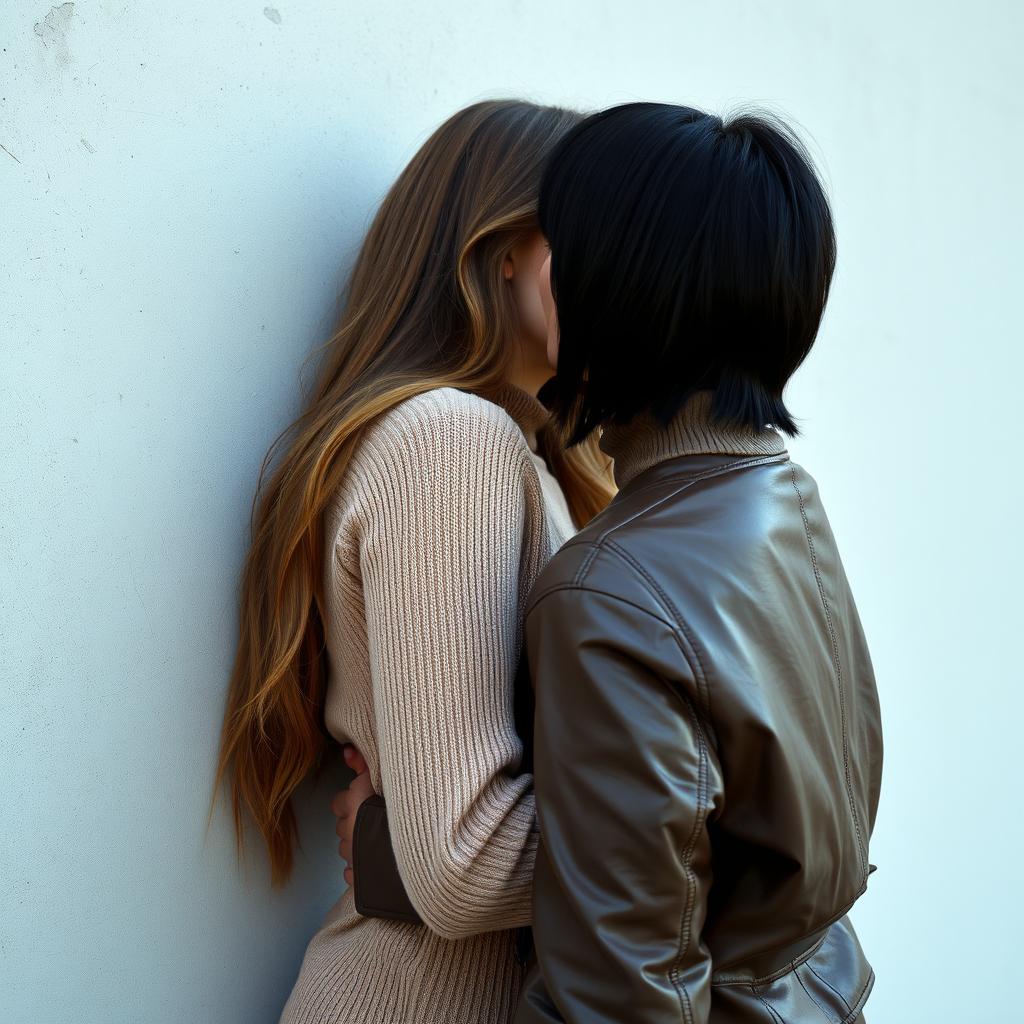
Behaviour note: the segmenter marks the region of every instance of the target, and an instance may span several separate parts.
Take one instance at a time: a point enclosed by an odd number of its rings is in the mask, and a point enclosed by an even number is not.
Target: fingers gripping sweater
[[[533,397],[508,386],[496,404],[447,387],[413,398],[383,416],[363,439],[326,519],[325,581],[329,674],[324,723],[335,739],[355,742],[367,760],[374,788],[386,798],[396,858],[406,889],[427,927],[359,917],[346,890],[307,947],[300,973],[281,1019],[285,1022],[502,1022],[510,1019],[521,978],[509,929],[529,923],[532,874],[537,836],[531,775],[516,775],[522,749],[513,721],[512,684],[520,650],[523,607],[534,577],[573,530],[556,483],[524,437],[543,421],[544,409]]]

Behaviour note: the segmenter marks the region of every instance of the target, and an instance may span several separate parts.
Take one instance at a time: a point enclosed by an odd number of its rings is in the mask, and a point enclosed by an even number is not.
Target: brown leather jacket
[[[533,894],[536,953],[515,1024],[559,1021],[711,1024],[859,1022],[874,976],[845,913],[867,887],[868,845],[878,802],[882,750],[878,702],[869,654],[847,580],[814,481],[788,457],[780,442],[776,449],[755,444],[743,455],[692,454],[636,465],[613,503],[555,556],[534,588],[527,617],[527,647],[537,706],[533,753],[541,834]]]

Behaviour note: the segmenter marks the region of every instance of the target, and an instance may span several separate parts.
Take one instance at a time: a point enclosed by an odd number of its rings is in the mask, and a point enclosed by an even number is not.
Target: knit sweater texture
[[[355,743],[367,761],[373,787],[386,798],[395,854],[405,886],[426,926],[363,917],[355,911],[351,890],[343,891],[306,947],[300,970],[279,1024],[499,1024],[511,1021],[522,978],[511,929],[530,923],[532,875],[538,834],[531,775],[516,772],[523,752],[513,719],[513,682],[520,653],[524,604],[536,576],[574,529],[557,482],[527,440],[547,416],[544,407],[528,393],[508,385],[492,401],[447,387],[412,398],[383,415],[364,436],[325,517],[325,622],[329,667],[324,726],[336,740]]]

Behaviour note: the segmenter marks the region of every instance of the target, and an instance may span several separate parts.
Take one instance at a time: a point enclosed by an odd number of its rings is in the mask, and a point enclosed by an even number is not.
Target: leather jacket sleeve
[[[537,963],[528,978],[517,1011],[516,1024],[561,1021],[588,1024],[635,1021],[697,1024],[709,1020],[711,960],[701,935],[711,881],[708,821],[721,804],[722,778],[706,721],[699,711],[701,695],[676,629],[653,598],[643,604],[565,583],[536,599],[527,618],[527,642],[537,705],[535,725],[535,779],[541,835],[535,875],[534,924]]]
[[[409,897],[398,869],[391,838],[384,798],[375,794],[364,801],[358,809],[354,825],[352,856],[354,905],[361,916],[376,917],[419,924],[424,922]]]

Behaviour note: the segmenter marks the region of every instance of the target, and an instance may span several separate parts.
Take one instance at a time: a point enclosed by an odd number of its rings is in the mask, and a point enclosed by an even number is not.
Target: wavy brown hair
[[[581,117],[573,111],[515,101],[487,101],[462,109],[438,128],[416,154],[384,198],[355,261],[340,322],[321,352],[316,381],[301,416],[275,440],[261,468],[251,523],[251,541],[241,577],[239,638],[228,691],[210,812],[212,816],[223,779],[229,778],[238,855],[244,854],[243,810],[248,810],[268,848],[273,886],[282,885],[290,877],[298,834],[291,796],[309,772],[319,775],[332,742],[322,723],[327,668],[324,641],[322,578],[322,515],[368,425],[399,403],[434,388],[452,387],[489,397],[503,384],[518,338],[516,308],[501,269],[505,257],[536,225],[536,206],[541,169],[553,147]],[[591,442],[566,450],[551,425],[540,430],[537,443],[562,486],[578,527],[602,509],[613,494],[609,462]]]

